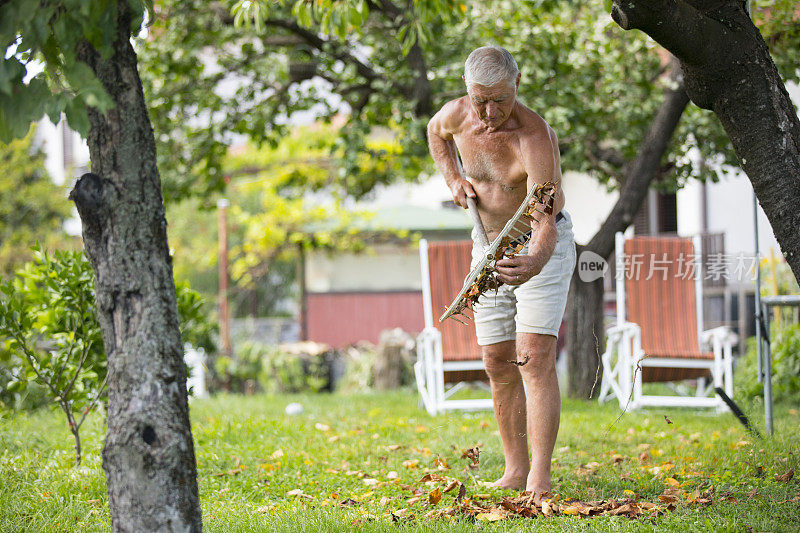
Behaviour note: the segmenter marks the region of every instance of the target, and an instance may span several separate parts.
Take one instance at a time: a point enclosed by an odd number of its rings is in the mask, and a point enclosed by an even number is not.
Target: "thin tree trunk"
[[[69,404],[63,402],[60,406],[66,415],[69,429],[73,436],[75,443],[75,448],[76,458],[75,465],[80,466],[82,460],[81,445],[79,431],[79,424],[76,424]]]
[[[763,39],[740,0],[614,0],[612,17],[624,29],[640,29],[669,50],[681,61],[688,95],[699,107],[712,110],[719,118],[770,222],[786,259],[796,277],[800,279],[800,131],[800,121]],[[730,205],[731,209],[745,210],[750,200],[742,197],[740,205]]]
[[[74,438],[75,443],[76,459],[76,466],[80,466],[82,459],[82,452],[79,431],[77,428],[73,429],[71,427],[71,431]]]
[[[117,36],[111,56],[104,58],[87,42],[78,49],[79,59],[91,67],[117,106],[104,115],[90,109],[90,131],[88,139],[93,173],[82,176],[69,196],[75,201],[82,221],[85,250],[95,272],[98,315],[108,360],[108,427],[103,453],[103,465],[107,478],[112,527],[115,532],[172,531],[202,531],[192,436],[189,422],[185,366],[183,360],[172,268],[166,238],[166,225],[152,131],[137,70],[137,59],[130,42],[131,13],[127,1],[118,1]]]
[[[673,64],[670,77],[676,86],[666,89],[664,98],[643,141],[637,156],[629,166],[617,201],[598,231],[586,246],[580,248],[576,271],[571,283],[570,300],[567,311],[567,346],[569,377],[568,383],[570,396],[588,399],[603,370],[598,371],[599,355],[603,350],[604,342],[603,312],[602,307],[603,292],[602,279],[589,283],[581,281],[577,273],[581,263],[580,252],[590,251],[608,260],[614,251],[615,233],[626,229],[641,206],[651,182],[657,174],[671,138],[688,103],[688,98],[681,82],[681,76],[677,64]]]

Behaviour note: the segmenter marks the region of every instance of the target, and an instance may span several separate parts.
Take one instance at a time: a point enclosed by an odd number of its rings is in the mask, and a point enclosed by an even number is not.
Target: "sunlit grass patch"
[[[518,497],[518,493],[484,486],[501,475],[504,461],[492,413],[453,413],[433,418],[419,407],[415,393],[408,391],[384,394],[221,397],[191,402],[191,413],[205,529],[209,531],[473,531],[477,520],[485,530],[512,531],[533,529],[558,530],[744,530],[795,531],[800,529],[800,488],[796,478],[783,482],[775,479],[798,467],[798,411],[779,408],[775,438],[759,440],[746,432],[730,414],[682,409],[638,411],[621,416],[616,406],[564,401],[561,428],[553,459],[555,513],[580,513],[582,502],[633,502],[645,509],[650,503],[663,509],[631,519],[624,516],[521,518],[490,513],[505,498]],[[70,436],[55,412],[4,414],[0,420],[0,476],[0,531],[107,531],[110,524],[101,461],[102,418],[94,417],[87,428],[84,467],[73,469]],[[448,510],[464,503],[486,506],[486,512],[467,516]],[[292,401],[304,405],[302,414],[286,415],[283,408]],[[465,451],[477,446],[480,451],[477,467]],[[453,481],[465,487],[461,501],[455,488],[445,491]],[[668,511],[664,495],[675,494],[674,509]]]

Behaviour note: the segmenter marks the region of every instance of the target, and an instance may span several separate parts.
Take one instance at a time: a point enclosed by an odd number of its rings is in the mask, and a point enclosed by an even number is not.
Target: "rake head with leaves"
[[[503,229],[486,249],[482,259],[472,270],[467,277],[463,287],[453,302],[445,311],[438,321],[442,322],[451,317],[460,322],[456,317],[457,315],[466,316],[463,312],[467,307],[471,309],[481,296],[491,290],[497,290],[503,283],[496,276],[495,262],[506,257],[513,257],[522,251],[526,243],[530,241],[533,230],[532,222],[538,223],[543,215],[552,215],[556,195],[560,182],[548,182],[531,187],[526,197],[514,215],[506,224]]]

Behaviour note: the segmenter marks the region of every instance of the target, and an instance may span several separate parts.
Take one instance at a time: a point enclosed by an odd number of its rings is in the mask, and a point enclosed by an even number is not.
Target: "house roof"
[[[376,231],[390,229],[397,230],[420,231],[451,230],[471,230],[473,225],[466,211],[462,209],[443,208],[435,209],[410,205],[402,205],[377,209],[374,217],[371,217],[360,225],[361,229],[368,231]]]

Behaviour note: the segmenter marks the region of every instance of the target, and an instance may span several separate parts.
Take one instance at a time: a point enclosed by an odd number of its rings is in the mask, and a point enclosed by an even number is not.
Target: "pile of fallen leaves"
[[[561,499],[558,495],[543,494],[537,499],[535,493],[526,491],[515,497],[507,497],[496,503],[489,494],[478,494],[467,496],[466,486],[459,481],[439,474],[431,473],[424,475],[418,482],[429,487],[414,489],[414,495],[406,500],[406,507],[387,511],[384,516],[391,521],[408,521],[420,516],[429,519],[443,519],[466,518],[481,521],[495,521],[511,518],[529,518],[563,516],[591,517],[596,516],[624,516],[630,518],[650,518],[674,510],[680,505],[708,504],[712,502],[713,488],[702,491],[689,492],[676,487],[667,487],[654,503],[636,498],[602,501],[583,501],[570,498]],[[440,505],[444,495],[451,492],[456,495],[449,505]],[[422,501],[422,508],[418,510],[412,507]]]
[[[364,484],[372,488],[394,484],[407,495],[380,498],[380,507],[384,509],[383,518],[393,522],[404,522],[421,519],[464,519],[482,521],[495,521],[513,518],[530,518],[566,516],[586,517],[603,516],[622,516],[630,518],[651,518],[674,510],[680,506],[711,504],[714,488],[689,491],[679,488],[679,483],[673,478],[665,479],[665,489],[653,502],[642,499],[631,491],[624,491],[630,497],[600,501],[586,501],[545,493],[539,495],[526,491],[515,497],[505,497],[497,501],[496,497],[487,493],[468,494],[467,485],[458,478],[447,475],[451,468],[445,459],[437,456],[433,461],[434,470],[429,470],[411,486],[402,482],[396,472],[390,472],[382,482],[367,473],[357,470],[342,472],[363,479]],[[321,502],[322,506],[336,505],[341,507],[356,508],[369,502],[373,491],[343,500],[337,492]],[[479,467],[481,444],[461,451],[461,458],[466,460],[465,472]],[[315,499],[296,488],[286,495],[308,500]],[[418,460],[403,462],[407,468],[416,468]],[[362,518],[373,520],[380,518],[362,511]],[[400,444],[385,447],[390,451],[402,449]],[[794,472],[790,471],[780,479],[791,479]]]

